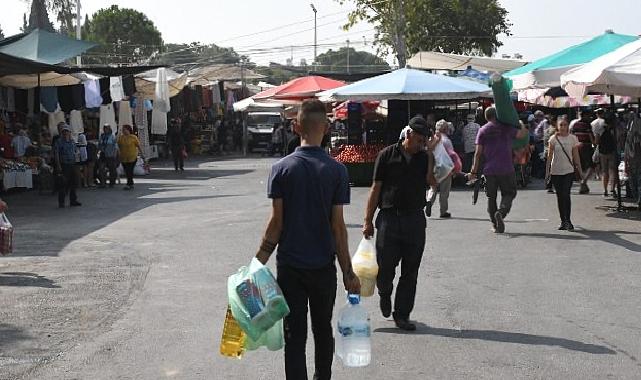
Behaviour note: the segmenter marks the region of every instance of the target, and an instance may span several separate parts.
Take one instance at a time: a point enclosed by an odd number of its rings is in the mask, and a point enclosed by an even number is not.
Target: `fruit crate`
[[[345,163],[348,172],[350,184],[356,187],[366,187],[371,186],[373,177],[374,167],[373,161],[368,163]]]

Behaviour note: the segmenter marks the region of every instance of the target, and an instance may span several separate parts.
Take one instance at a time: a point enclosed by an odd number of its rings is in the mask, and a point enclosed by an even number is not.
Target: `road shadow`
[[[15,343],[20,341],[32,339],[24,330],[9,324],[4,323],[0,323],[0,352],[5,352],[15,344]]]
[[[83,205],[79,207],[58,209],[56,195],[39,195],[37,191],[3,196],[10,206],[9,218],[14,226],[14,250],[11,256],[17,257],[36,256],[57,256],[70,243],[105,227],[131,214],[152,206],[180,202],[187,202],[197,200],[212,200],[244,196],[242,187],[237,189],[232,193],[222,194],[209,194],[215,191],[207,181],[218,178],[230,178],[243,176],[253,172],[253,169],[210,169],[199,167],[199,162],[187,163],[185,172],[176,172],[165,163],[159,163],[157,170],[152,169],[151,175],[143,177],[134,177],[135,187],[133,191],[122,191],[125,180],[114,188],[78,189],[78,199]],[[206,195],[188,195],[183,192],[196,189]]]
[[[569,232],[565,234],[543,233],[515,233],[509,232],[504,234],[510,238],[515,238],[524,237],[548,239],[569,240],[597,240],[623,248],[633,252],[641,253],[641,244],[625,239],[619,235],[641,235],[641,232],[635,231],[600,231],[578,228],[573,232]]]
[[[39,275],[35,273],[23,272],[5,272],[0,274],[0,286],[11,286],[30,287],[53,288],[60,288],[60,286],[56,285],[54,281],[47,278]]]
[[[487,223],[489,224],[490,222],[489,216],[486,218],[477,218],[463,217],[453,216],[448,220],[470,221],[475,221]],[[526,220],[515,220],[507,218],[506,217],[505,222],[509,224],[512,223],[535,223],[544,221],[548,221],[547,219],[543,220],[536,219]],[[436,218],[432,217],[432,219],[438,219],[440,218]],[[442,220],[446,220],[448,219],[444,219]]]
[[[453,329],[431,327],[416,321],[417,330],[413,332],[408,332],[395,328],[378,328],[373,331],[377,333],[387,333],[417,335],[430,335],[448,338],[478,340],[505,343],[558,347],[568,350],[583,352],[591,354],[601,354],[616,355],[615,351],[605,346],[586,343],[568,339],[538,335],[491,330],[473,330],[465,329],[461,330]]]

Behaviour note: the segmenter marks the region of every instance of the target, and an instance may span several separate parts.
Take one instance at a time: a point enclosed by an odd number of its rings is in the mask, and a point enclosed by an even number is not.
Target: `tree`
[[[158,57],[156,61],[159,63],[172,66],[178,65],[187,68],[195,66],[201,66],[209,64],[235,64],[240,62],[241,56],[236,53],[233,48],[228,48],[220,47],[214,44],[204,45],[199,42],[194,42],[190,44],[166,44],[162,53]]]
[[[360,72],[367,72],[383,70],[388,70],[389,66],[385,60],[371,53],[363,51],[357,51],[353,48],[349,48],[349,71],[353,73]],[[317,56],[318,69],[337,72],[342,72],[347,71],[347,63],[348,47],[343,47],[336,51],[329,49],[328,51]]]
[[[4,39],[5,38],[1,27],[0,28],[0,39]]]
[[[116,5],[112,5],[111,7],[99,10],[90,18],[86,19],[82,29],[83,39],[99,43],[100,47],[95,47],[87,57],[86,62],[95,64],[134,63],[146,62],[161,51],[163,43],[161,34],[152,22],[142,13],[132,9],[120,8]]]
[[[75,0],[31,0],[31,10],[28,24],[23,25],[23,32],[28,32],[36,28],[44,29],[50,31],[54,31],[54,27],[49,18],[49,12],[51,12],[56,16],[56,20],[60,23],[60,32],[66,34],[72,34],[75,29],[76,9],[76,4]]]
[[[463,54],[491,55],[502,45],[497,36],[501,34],[511,35],[510,29],[511,25],[507,19],[508,12],[498,4],[498,0],[399,0],[383,1],[361,0],[335,0],[341,3],[353,2],[357,8],[348,15],[348,21],[344,26],[345,31],[362,20],[375,25],[376,33],[375,37],[379,52],[391,49],[398,59],[400,66],[404,66],[406,54],[411,54],[424,50]]]

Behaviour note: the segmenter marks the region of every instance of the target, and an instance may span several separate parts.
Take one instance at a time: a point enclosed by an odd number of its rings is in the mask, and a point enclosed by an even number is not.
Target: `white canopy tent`
[[[255,111],[276,110],[280,110],[285,106],[281,103],[275,102],[257,102],[252,98],[250,97],[234,103],[233,108],[235,112]]]
[[[410,58],[407,64],[408,67],[427,70],[465,70],[470,67],[479,71],[493,71],[501,73],[507,71],[520,67],[528,62],[514,59],[507,59],[487,57],[479,57],[445,53],[435,52],[418,52]]]
[[[634,97],[641,97],[641,39],[627,44],[608,54],[602,56],[591,62],[569,71],[561,76],[561,85],[570,96],[579,98],[584,96],[589,92],[595,92]]]
[[[136,75],[135,79],[137,95],[145,99],[153,100],[155,96],[155,92],[157,79],[157,73],[158,69],[155,69]],[[170,69],[165,69],[169,87],[169,96],[174,97],[187,85],[188,77],[186,74],[179,74]]]

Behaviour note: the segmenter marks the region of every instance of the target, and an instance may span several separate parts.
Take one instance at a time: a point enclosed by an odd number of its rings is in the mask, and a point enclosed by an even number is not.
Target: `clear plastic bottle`
[[[340,310],[337,321],[336,350],[337,355],[346,367],[361,367],[369,365],[371,358],[370,322],[367,311],[360,304],[360,295],[348,294],[348,303]]]

